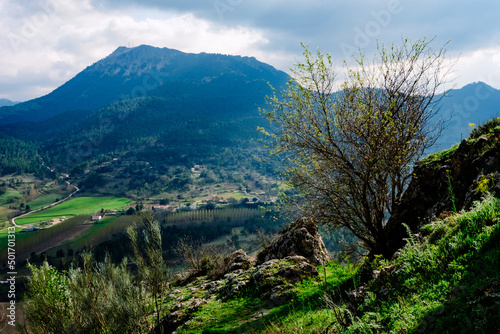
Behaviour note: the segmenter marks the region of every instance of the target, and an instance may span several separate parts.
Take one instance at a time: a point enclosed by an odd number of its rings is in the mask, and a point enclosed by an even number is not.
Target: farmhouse
[[[152,207],[152,209],[156,211],[162,211],[171,212],[175,212],[175,208],[173,206],[169,205],[157,205]]]

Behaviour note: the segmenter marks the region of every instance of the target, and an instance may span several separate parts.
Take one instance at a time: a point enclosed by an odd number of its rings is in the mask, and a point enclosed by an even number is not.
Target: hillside
[[[132,274],[126,270],[127,261],[117,266],[110,263],[95,265],[95,275],[88,271],[70,270],[68,277],[45,264],[39,269],[31,268],[37,284],[30,287],[31,302],[26,304],[26,315],[35,327],[48,325],[60,331],[69,329],[74,333],[108,329],[123,332],[186,333],[485,333],[498,333],[500,318],[500,204],[499,194],[500,138],[500,120],[494,119],[475,130],[469,138],[449,150],[436,153],[418,163],[413,180],[395,218],[406,224],[404,236],[394,229],[393,237],[397,250],[388,260],[378,253],[364,257],[361,264],[351,263],[351,258],[336,254],[345,261],[329,260],[315,221],[308,218],[299,219],[283,229],[271,241],[263,242],[264,248],[253,258],[240,249],[228,255],[227,249],[186,243],[180,255],[191,269],[173,277],[168,285],[153,295],[147,288],[132,285]],[[143,222],[145,236],[153,237],[154,229],[148,228],[147,218]],[[91,296],[96,303],[88,306],[80,296]],[[38,291],[48,293],[55,298],[47,302]],[[144,306],[143,297],[149,295],[149,308]],[[91,307],[94,313],[80,312],[86,307]],[[149,274],[152,267],[139,264]],[[116,309],[119,305],[123,317],[117,316]],[[84,260],[88,266],[92,260],[88,255]],[[405,244],[397,244],[403,236]],[[97,323],[95,314],[103,320]]]
[[[164,324],[169,328],[180,326],[176,333],[234,333],[245,332],[268,333],[444,333],[497,333],[500,322],[500,206],[499,194],[500,142],[500,121],[495,119],[476,129],[468,139],[449,150],[437,153],[421,161],[415,170],[415,175],[398,214],[390,218],[408,224],[404,235],[395,233],[394,240],[404,237],[407,243],[388,260],[375,253],[365,259],[363,265],[359,267],[334,261],[316,271],[308,269],[304,261],[284,255],[262,259],[259,255],[256,263],[245,265],[251,269],[240,270],[228,269],[223,281],[215,281],[203,276],[174,287],[173,296],[191,296],[170,302],[171,313],[164,318]],[[304,249],[319,249],[318,246],[302,248],[296,246],[291,253],[308,257]],[[300,245],[301,243],[281,237],[280,245]],[[311,240],[315,233],[305,225],[309,233],[301,240]],[[271,245],[260,254],[267,254],[277,247]],[[298,225],[293,235],[303,230]],[[283,236],[289,233],[284,229]]]
[[[119,47],[112,54],[88,67],[73,78],[46,96],[21,103],[15,106],[0,108],[0,124],[44,120],[67,111],[83,110],[90,111],[103,107],[115,101],[130,98],[149,96],[163,97],[175,103],[185,104],[187,109],[194,108],[205,109],[207,100],[213,103],[220,99],[231,101],[230,105],[224,103],[214,108],[227,112],[234,112],[234,107],[240,105],[245,97],[244,109],[257,103],[262,103],[268,88],[267,81],[279,88],[288,78],[286,74],[253,58],[215,54],[190,54],[166,48],[157,48],[145,45],[133,48]]]
[[[198,198],[206,184],[228,183],[262,192],[272,183],[267,177],[276,175],[272,163],[259,161],[253,157],[261,155],[262,145],[255,140],[259,135],[255,128],[264,124],[257,108],[265,106],[265,97],[272,92],[269,84],[279,89],[288,79],[288,75],[252,58],[214,54],[189,54],[165,48],[161,49],[144,45],[134,48],[120,47],[107,57],[90,66],[50,94],[15,106],[0,108],[0,132],[6,138],[5,147],[15,146],[24,141],[28,147],[38,147],[37,155],[59,175],[67,175],[85,191],[104,195],[131,196],[135,199],[153,196],[170,196],[172,200],[178,195],[193,192],[188,198]],[[40,173],[32,165],[34,155],[25,155],[25,164],[33,167],[22,171]],[[191,172],[194,165],[201,166],[201,178]],[[205,190],[202,194],[214,192]]]
[[[500,116],[500,90],[494,88],[482,82],[474,82],[463,87],[450,90],[441,101],[439,115],[444,119],[450,120],[443,134],[438,140],[434,148],[434,152],[447,149],[456,143],[468,137],[474,125],[482,124],[494,117]]]
[[[14,102],[7,99],[0,99],[0,107],[7,106],[12,106],[18,103],[19,102]]]

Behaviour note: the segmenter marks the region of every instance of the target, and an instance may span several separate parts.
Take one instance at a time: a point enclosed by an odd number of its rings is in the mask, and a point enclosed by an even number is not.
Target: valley
[[[268,83],[280,88],[288,79],[288,75],[252,58],[205,54],[189,54],[165,48],[161,49],[142,45],[135,48],[119,48],[106,58],[90,66],[49,95],[15,105],[7,103],[0,110],[0,204],[0,227],[6,229],[13,217],[18,227],[36,226],[43,230],[19,234],[21,240],[34,239],[36,234],[45,235],[45,242],[33,252],[47,251],[50,238],[54,247],[64,240],[78,238],[73,232],[88,235],[82,240],[102,240],[95,235],[104,235],[111,230],[115,220],[131,221],[129,214],[145,208],[157,207],[159,213],[181,216],[209,208],[223,211],[228,208],[252,209],[276,201],[280,184],[275,161],[268,158],[256,128],[265,124],[257,109],[265,104],[265,95],[271,92]],[[90,227],[90,216],[103,210],[118,210],[118,216],[112,216]],[[33,212],[64,199],[75,190],[70,184],[80,189],[74,198],[44,210]],[[63,230],[66,237],[46,237],[58,229]],[[75,241],[77,250],[89,245],[85,241]],[[80,219],[79,214],[89,218],[85,223]],[[243,221],[229,213],[241,226]],[[124,234],[124,227],[117,230]]]
[[[411,319],[395,319],[379,310],[389,306],[420,318],[424,312],[405,304],[404,298],[419,298],[414,292],[428,277],[418,272],[420,260],[424,270],[433,271],[433,256],[443,263],[436,280],[428,280],[425,313],[444,301],[435,292],[443,285],[447,295],[455,290],[444,283],[447,279],[458,287],[460,280],[452,266],[469,281],[465,267],[471,265],[468,259],[452,260],[437,244],[451,240],[455,233],[469,234],[464,222],[472,219],[483,239],[460,241],[478,244],[478,250],[460,249],[458,255],[476,256],[498,237],[498,201],[484,191],[497,180],[499,128],[497,110],[500,92],[484,83],[474,83],[436,97],[443,102],[436,118],[453,120],[426,158],[414,162],[415,172],[407,189],[413,190],[397,201],[389,220],[369,233],[390,227],[386,240],[409,262],[397,258],[394,248],[383,255],[365,250],[371,236],[355,236],[356,229],[348,224],[336,230],[307,218],[294,220],[304,213],[299,206],[285,209],[284,202],[301,195],[285,179],[294,173],[286,167],[294,157],[270,154],[274,147],[264,132],[277,130],[264,116],[270,98],[288,84],[289,75],[253,58],[204,53],[194,54],[143,45],[130,48],[122,47],[88,67],[48,95],[20,103],[1,101],[0,112],[0,278],[9,276],[9,231],[15,230],[15,257],[20,300],[24,298],[27,276],[45,270],[64,281],[68,272],[84,281],[96,273],[119,277],[144,285],[150,284],[144,277],[161,267],[169,285],[159,292],[147,292],[147,311],[135,317],[146,320],[142,327],[152,331],[152,323],[185,334],[202,330],[219,332],[250,331],[267,326],[275,334],[280,326],[293,333],[306,326],[311,333],[333,326],[340,331],[352,324],[373,323],[400,330],[417,324]],[[328,183],[336,178],[327,168],[318,168],[320,158],[310,159],[310,147],[301,148],[304,158],[296,168],[317,169]],[[347,187],[340,196],[349,211],[354,201]],[[153,312],[153,300],[162,294],[164,311]],[[495,295],[498,284],[485,281],[480,286]],[[478,109],[463,113],[464,105],[476,98]],[[476,210],[492,211],[491,217],[476,217]],[[328,210],[331,203],[327,201],[312,209]],[[1,301],[6,301],[5,285],[0,285]],[[313,177],[312,187],[327,188]],[[351,153],[356,166],[364,157]],[[162,260],[143,257],[147,250]],[[321,198],[312,191],[303,200]],[[307,257],[319,249],[321,259]],[[369,118],[373,129],[378,122],[373,114]],[[115,284],[114,280],[105,278],[99,284]],[[470,124],[492,120],[482,127]],[[468,168],[461,169],[462,161],[468,161]],[[457,228],[443,227],[446,221]],[[154,312],[163,316],[153,321]],[[359,293],[363,301],[350,296]],[[424,226],[420,218],[430,219]],[[125,290],[143,289],[142,285]],[[371,161],[380,161],[376,153]],[[148,248],[154,240],[156,249]],[[302,118],[294,119],[300,126]]]

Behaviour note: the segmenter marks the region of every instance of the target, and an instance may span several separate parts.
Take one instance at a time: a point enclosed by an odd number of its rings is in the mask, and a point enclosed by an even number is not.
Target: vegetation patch
[[[43,195],[27,203],[32,211],[49,205],[62,199],[69,195],[68,193],[52,193],[44,195]]]
[[[27,224],[49,220],[56,218],[67,217],[84,214],[91,214],[100,211],[101,209],[105,209],[113,210],[122,209],[126,206],[132,204],[129,200],[125,198],[101,197],[79,197],[62,203],[48,209],[38,212],[15,220],[18,225]]]
[[[447,159],[456,152],[456,151],[459,146],[459,144],[455,144],[449,149],[434,153],[425,158],[421,160],[422,163],[429,164],[434,164],[442,161]]]

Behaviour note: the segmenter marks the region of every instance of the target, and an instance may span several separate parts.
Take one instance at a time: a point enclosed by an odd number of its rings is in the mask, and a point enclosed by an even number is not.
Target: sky
[[[206,52],[250,56],[288,72],[295,62],[302,59],[301,43],[308,44],[311,49],[330,53],[336,63],[341,65],[343,59],[350,59],[355,50],[360,49],[368,55],[373,54],[377,43],[399,43],[403,39],[434,38],[432,45],[438,49],[447,43],[447,55],[454,64],[450,79],[457,88],[472,82],[481,81],[500,89],[500,2],[492,0],[483,1],[445,0],[311,0],[307,1],[287,0],[82,0],[0,0],[0,97],[16,101],[26,101],[49,93],[92,64],[107,56],[120,46],[134,47],[143,44],[170,48],[192,53]]]

